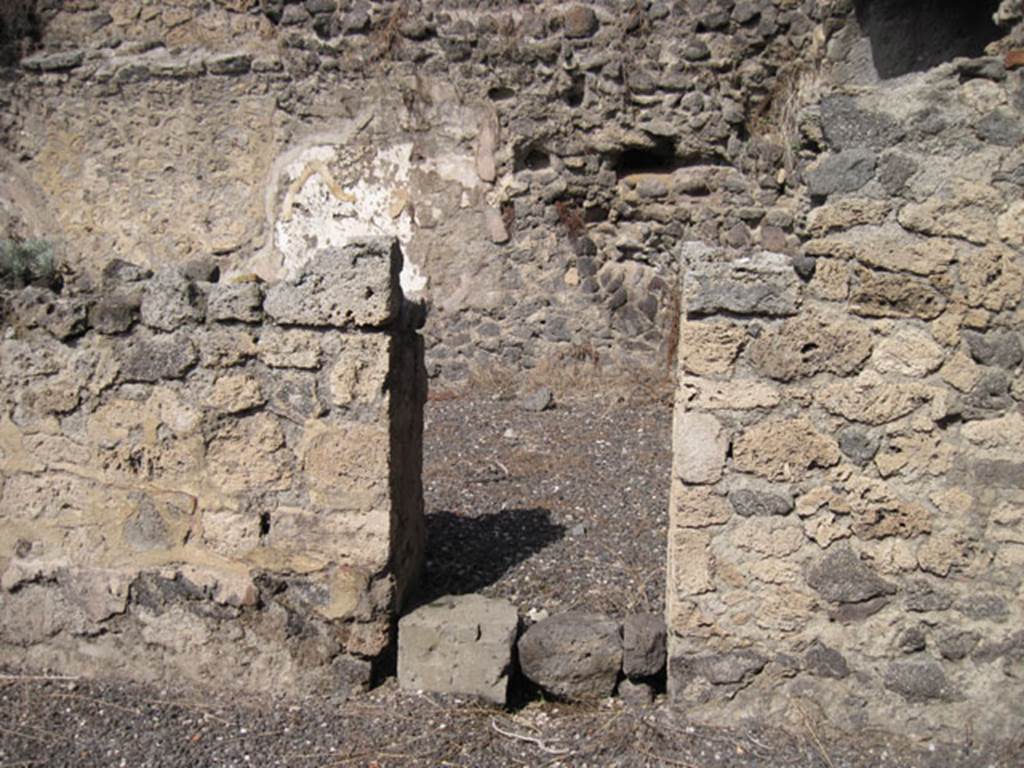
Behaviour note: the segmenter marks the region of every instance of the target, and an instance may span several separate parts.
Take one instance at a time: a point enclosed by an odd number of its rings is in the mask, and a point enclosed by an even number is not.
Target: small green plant
[[[15,239],[0,239],[0,288],[16,289],[31,285],[54,287],[58,286],[58,269],[53,246],[50,242],[40,239],[19,240]]]

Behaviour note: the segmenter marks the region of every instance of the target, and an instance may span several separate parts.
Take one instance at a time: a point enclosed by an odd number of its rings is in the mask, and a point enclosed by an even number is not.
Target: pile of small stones
[[[666,628],[661,615],[636,614],[619,621],[597,613],[569,612],[546,617],[522,631],[519,614],[509,601],[474,594],[442,597],[407,614],[399,623],[398,652],[398,682],[403,689],[474,697],[500,706],[508,703],[510,692],[519,675],[550,698],[566,701],[598,700],[618,694],[630,704],[649,704],[663,687],[666,661]]]

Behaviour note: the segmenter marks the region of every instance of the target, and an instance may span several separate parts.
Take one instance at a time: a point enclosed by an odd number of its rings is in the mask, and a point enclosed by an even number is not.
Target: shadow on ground
[[[565,528],[552,520],[550,511],[542,508],[514,508],[477,516],[464,516],[443,510],[427,515],[427,560],[425,574],[416,603],[425,603],[444,595],[473,593],[497,582],[506,572],[565,535]]]

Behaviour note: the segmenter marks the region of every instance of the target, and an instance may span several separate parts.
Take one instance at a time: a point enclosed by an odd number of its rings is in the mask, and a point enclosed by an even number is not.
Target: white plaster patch
[[[426,160],[420,167],[424,171],[428,172],[433,171],[442,179],[459,183],[464,187],[468,189],[479,185],[479,179],[477,174],[475,158],[468,155],[457,155],[448,154]]]
[[[314,252],[322,248],[342,245],[354,238],[366,236],[396,236],[405,250],[413,234],[413,223],[408,204],[408,186],[413,145],[407,142],[373,150],[325,145],[307,147],[285,167],[283,185],[285,192],[274,226],[274,245],[279,254],[284,275],[293,278]],[[427,279],[419,267],[406,256],[401,276],[402,289],[409,295],[426,289]]]

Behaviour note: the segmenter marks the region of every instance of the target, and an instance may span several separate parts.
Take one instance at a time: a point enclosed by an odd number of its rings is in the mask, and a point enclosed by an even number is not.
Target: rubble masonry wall
[[[1024,304],[1024,212],[1019,183],[1023,163],[1020,77],[993,62],[961,62],[910,79],[829,95],[814,115],[825,151],[808,168],[808,238],[796,256],[691,243],[681,249],[683,284],[667,587],[671,692],[677,703],[696,716],[729,720],[752,716],[800,722],[806,717],[849,730],[877,726],[922,737],[1009,739],[1020,728],[1024,684],[1024,468],[1019,451],[1024,439]]]
[[[421,565],[424,542],[421,483],[422,409],[426,392],[421,346],[397,283],[402,255],[393,239],[362,240],[316,254],[294,280],[262,285],[259,281],[218,282],[215,268],[202,260],[149,273],[122,261],[111,262],[95,286],[67,286],[60,295],[35,287],[5,294],[0,360],[0,529],[0,662],[31,668],[290,692],[366,685],[376,660],[390,643],[394,618]]]
[[[154,268],[199,257],[216,259],[225,274],[257,273],[269,281],[292,276],[310,247],[341,245],[352,235],[387,234],[400,238],[406,259],[404,285],[433,305],[424,331],[429,375],[454,383],[479,370],[524,371],[553,362],[557,368],[580,361],[667,373],[676,315],[676,248],[687,239],[794,250],[799,245],[799,176],[784,173],[782,105],[803,101],[796,91],[802,62],[820,59],[825,41],[850,13],[850,3],[780,0],[689,2],[510,3],[505,0],[185,0],[153,5],[134,0],[37,0],[37,36],[24,38],[25,54],[0,76],[0,232],[49,239],[74,270],[97,272],[115,256]]]

